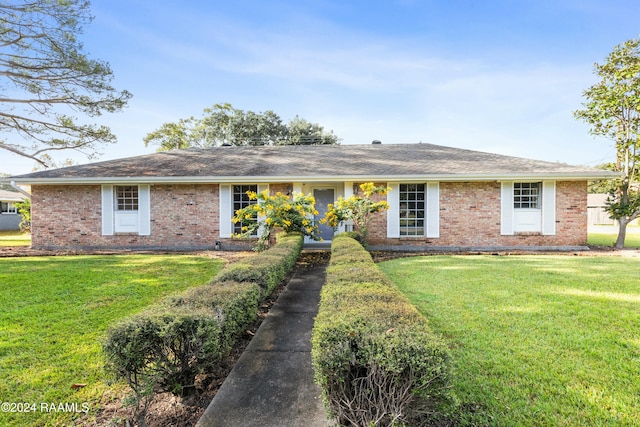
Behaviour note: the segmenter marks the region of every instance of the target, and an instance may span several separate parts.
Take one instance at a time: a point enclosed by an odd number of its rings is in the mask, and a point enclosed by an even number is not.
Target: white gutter
[[[13,181],[10,181],[10,186],[22,194],[29,199],[31,199],[31,194],[16,185],[15,181],[11,180]]]
[[[115,184],[119,183],[128,184],[172,184],[181,183],[185,184],[202,183],[251,183],[266,182],[271,183],[302,182],[354,181],[397,182],[417,182],[436,181],[440,182],[495,181],[536,180],[559,180],[578,181],[617,178],[620,174],[608,171],[600,173],[570,172],[566,173],[514,174],[440,174],[379,176],[375,175],[342,175],[320,176],[198,176],[176,177],[74,177],[48,178],[18,178],[10,182],[15,188],[15,182],[32,185],[41,185],[64,184],[74,185],[89,184]],[[21,194],[29,194],[20,189]]]

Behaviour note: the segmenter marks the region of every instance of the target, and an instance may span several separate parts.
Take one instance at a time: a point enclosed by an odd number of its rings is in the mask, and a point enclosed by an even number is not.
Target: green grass
[[[18,231],[0,231],[0,246],[30,246],[31,240],[30,234],[26,233],[22,233]]]
[[[443,256],[404,258],[380,263],[382,268],[450,343],[455,368],[454,391],[462,403],[460,417],[463,425],[520,426],[640,426],[640,264],[636,258],[559,256]]]
[[[104,396],[111,395],[124,388],[122,384],[109,385],[103,366],[102,343],[109,325],[153,303],[163,296],[206,283],[224,266],[224,261],[200,256],[174,255],[131,255],[127,256],[84,256],[9,258],[0,259],[0,393],[0,401],[19,403],[24,402],[35,403],[37,410],[31,413],[12,413],[0,412],[0,426],[66,425],[85,414],[43,413],[40,409],[41,403],[89,403],[91,413],[95,412]],[[88,385],[75,391],[70,387],[78,382]]]
[[[588,235],[588,244],[596,246],[614,246],[617,238],[617,228],[606,226],[596,226],[590,228],[590,231]],[[640,248],[640,228],[636,225],[628,225],[625,240],[625,248]]]

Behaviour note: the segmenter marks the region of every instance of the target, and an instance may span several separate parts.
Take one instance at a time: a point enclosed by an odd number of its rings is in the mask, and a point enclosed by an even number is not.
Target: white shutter
[[[387,203],[389,204],[389,208],[387,212],[387,238],[400,238],[400,229],[399,206],[400,202],[399,193],[399,183],[387,183],[388,187],[392,189],[387,193]]]
[[[346,181],[348,182],[344,182],[343,193],[344,200],[345,199],[350,197],[354,195],[353,191],[353,185],[354,185],[353,181]]]
[[[232,236],[233,199],[232,186],[228,184],[221,184],[219,191],[219,218],[220,238],[228,238]]]
[[[514,235],[514,215],[513,208],[514,204],[513,199],[513,182],[509,181],[501,182],[501,235]]]
[[[101,201],[102,221],[102,235],[114,235],[114,204],[113,185],[102,185],[101,191],[102,193]]]
[[[555,181],[543,181],[542,186],[542,234],[547,235],[556,235],[556,196]]]
[[[426,183],[426,237],[435,238],[439,238],[439,216],[440,212],[439,205],[439,182]]]
[[[138,213],[139,217],[138,228],[138,234],[146,236],[151,234],[150,213],[151,208],[150,193],[150,185],[139,185],[138,188]]]

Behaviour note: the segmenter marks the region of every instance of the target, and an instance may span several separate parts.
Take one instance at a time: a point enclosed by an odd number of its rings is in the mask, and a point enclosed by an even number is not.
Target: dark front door
[[[335,194],[334,189],[314,189],[315,207],[318,212],[314,219],[318,227],[319,234],[324,241],[331,241],[334,234],[333,228],[328,226],[325,224],[318,224],[320,219],[324,218],[328,204],[334,203],[335,199]]]

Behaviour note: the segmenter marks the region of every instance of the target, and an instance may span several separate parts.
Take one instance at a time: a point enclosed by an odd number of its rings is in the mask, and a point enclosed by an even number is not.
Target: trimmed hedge
[[[303,237],[298,234],[279,234],[277,237],[277,243],[271,248],[254,256],[249,257],[233,264],[224,269],[214,280],[217,281],[226,281],[251,282],[260,285],[265,296],[270,294],[285,278],[287,274],[291,271],[302,249],[303,243]]]
[[[283,280],[294,265],[301,251],[303,239],[301,235],[282,236],[273,248],[228,267],[208,285],[189,289],[183,293],[165,298],[158,303],[116,325],[109,330],[103,348],[107,361],[107,368],[118,377],[126,379],[139,400],[153,392],[168,391],[178,395],[190,394],[194,389],[195,375],[214,369],[229,353],[237,340],[257,317],[259,303]]]
[[[443,341],[430,330],[427,321],[373,262],[363,247],[351,237],[339,235],[333,239],[331,261],[327,271],[327,281],[322,291],[319,311],[312,333],[312,358],[316,381],[322,388],[324,399],[329,411],[341,425],[368,426],[372,425],[425,424],[425,417],[437,412],[450,398],[450,370],[449,353]]]
[[[260,287],[254,283],[246,282],[221,282],[214,285],[192,288],[177,296],[168,297],[160,303],[175,308],[179,311],[196,312],[203,310],[214,317],[219,325],[220,330],[217,340],[215,357],[204,358],[199,364],[204,371],[215,365],[230,352],[237,339],[257,317],[257,308],[262,298],[262,293]]]

